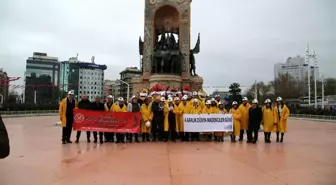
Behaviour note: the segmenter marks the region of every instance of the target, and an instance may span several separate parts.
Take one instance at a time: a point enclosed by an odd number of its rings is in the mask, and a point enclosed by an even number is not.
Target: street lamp
[[[127,85],[127,103],[129,99],[130,88],[129,85],[130,87],[130,84],[122,80],[118,79],[116,80],[119,81],[122,83]]]

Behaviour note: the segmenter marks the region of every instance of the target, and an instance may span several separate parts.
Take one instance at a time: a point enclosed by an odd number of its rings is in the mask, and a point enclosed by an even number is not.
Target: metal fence
[[[26,111],[0,111],[0,114],[3,115],[22,115],[37,114],[58,114],[59,111],[57,110],[28,110]]]
[[[58,114],[58,110],[29,110],[25,111],[0,111],[0,114],[3,115],[21,115],[38,114]],[[320,115],[316,115],[298,114],[292,114],[289,116],[295,118],[312,119],[329,120],[331,120],[336,121],[336,116]]]
[[[336,116],[326,115],[316,115],[300,114],[291,114],[290,117],[298,118],[309,119],[327,120],[331,120],[336,121]]]

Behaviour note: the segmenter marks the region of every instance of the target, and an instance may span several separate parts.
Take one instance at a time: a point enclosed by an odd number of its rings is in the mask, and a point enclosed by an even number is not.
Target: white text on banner
[[[184,131],[187,132],[232,132],[233,130],[233,121],[232,114],[184,114]]]

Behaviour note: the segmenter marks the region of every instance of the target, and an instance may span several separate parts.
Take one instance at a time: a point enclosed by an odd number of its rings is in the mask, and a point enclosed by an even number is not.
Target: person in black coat
[[[160,96],[157,96],[152,104],[153,119],[152,120],[152,130],[153,140],[154,142],[157,141],[157,137],[160,140],[164,139],[163,138],[163,133],[164,115],[164,111],[163,109],[165,101],[161,101]],[[166,99],[163,97],[162,97],[162,100]]]
[[[101,103],[101,98],[100,96],[96,96],[95,100],[96,101],[91,104],[92,106],[91,110],[92,109],[94,111],[103,111],[105,110],[104,105],[105,104]],[[99,132],[99,140],[102,145],[103,143],[103,137],[104,133],[103,132]],[[98,135],[97,132],[93,132],[94,139],[94,143],[97,143],[97,138],[98,140],[97,135]]]
[[[0,114],[0,159],[3,159],[7,157],[8,155],[9,157],[10,151],[9,139],[8,135],[7,130]]]
[[[252,106],[249,110],[249,119],[248,134],[248,138],[247,142],[250,143],[256,143],[258,139],[258,134],[262,120],[263,115],[262,114],[262,110],[258,105],[258,100],[254,99],[252,102]]]
[[[89,110],[91,109],[91,102],[88,100],[86,95],[84,95],[83,94],[82,99],[78,104],[78,108],[80,109],[84,109]],[[79,140],[81,135],[81,131],[77,131],[76,139],[75,143],[79,143]],[[86,133],[87,137],[87,141],[89,144],[90,140],[90,131],[87,131]]]

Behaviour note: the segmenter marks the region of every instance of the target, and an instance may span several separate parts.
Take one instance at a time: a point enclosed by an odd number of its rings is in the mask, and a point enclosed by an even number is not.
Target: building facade
[[[7,74],[1,67],[0,69],[0,103],[3,103],[7,101],[9,93],[9,85],[8,87],[9,83],[8,81],[9,79]]]
[[[125,82],[129,84],[129,96],[132,96],[133,88],[133,81],[131,81],[135,78],[141,77],[142,73],[141,70],[136,67],[128,67],[124,69],[126,70],[121,71],[120,74],[120,79]],[[127,98],[127,92],[128,88],[126,84],[121,82],[119,82],[120,86],[120,96],[124,98]]]
[[[63,98],[66,97],[68,91],[73,90],[75,93],[75,98],[79,100],[81,99],[81,95],[86,95],[90,101],[94,101],[95,97],[99,96],[103,97],[105,95],[104,90],[104,71],[108,67],[105,65],[101,65],[93,63],[85,62],[81,62],[74,58],[70,58],[69,61],[65,61],[60,65],[62,66],[61,73],[61,91],[63,91]]]
[[[310,73],[311,79],[314,79],[314,68],[316,71],[316,76],[318,80],[319,78],[319,67],[315,65],[311,64],[309,68],[308,65],[305,60],[305,58],[300,56],[295,56],[297,57],[289,57],[285,63],[278,63],[274,65],[274,77],[275,79],[279,77],[280,74],[284,74],[288,73],[290,75],[295,79],[298,81],[306,81],[308,78],[308,70],[310,70]]]
[[[106,96],[112,95],[115,99],[116,94],[115,89],[116,84],[117,86],[117,81],[113,80],[107,80],[107,78],[104,82],[104,99],[108,97]]]
[[[57,57],[51,57],[46,54],[48,53],[42,53],[34,52],[32,57],[29,57],[26,61],[25,82],[24,99],[23,97],[25,103],[47,104],[54,103],[58,103],[59,99],[59,92],[58,88],[60,83],[60,63]]]

